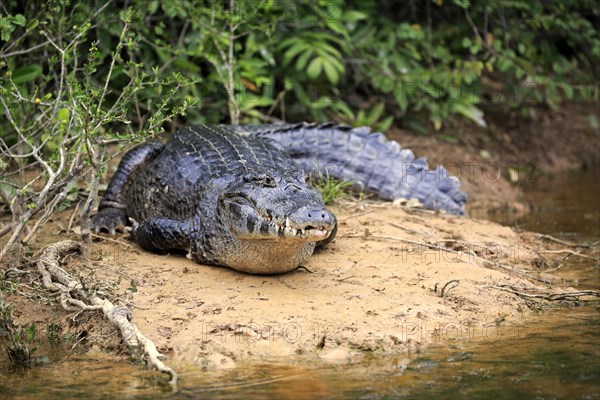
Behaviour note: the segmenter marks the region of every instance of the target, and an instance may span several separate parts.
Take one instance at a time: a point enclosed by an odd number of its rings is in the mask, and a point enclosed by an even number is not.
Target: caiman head
[[[335,215],[326,209],[320,193],[306,182],[306,174],[301,170],[280,174],[269,172],[249,172],[243,178],[228,185],[219,199],[217,212],[221,224],[228,230],[229,236],[226,260],[228,266],[246,272],[268,274],[286,272],[295,268],[307,259],[313,252],[316,242],[331,240],[336,224]]]

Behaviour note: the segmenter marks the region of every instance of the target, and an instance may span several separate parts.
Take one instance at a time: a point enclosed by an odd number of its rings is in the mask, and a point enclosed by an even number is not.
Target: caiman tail
[[[308,173],[318,173],[353,182],[361,186],[365,191],[372,192],[385,200],[406,199],[418,199],[427,209],[444,210],[452,214],[463,215],[467,195],[460,190],[460,182],[457,177],[449,176],[448,172],[442,165],[430,171],[424,158],[416,158],[411,150],[401,148],[397,142],[387,140],[382,133],[371,133],[368,127],[354,128],[333,123],[310,124],[305,122],[298,124],[231,126],[241,134],[254,135],[270,138],[280,145]]]

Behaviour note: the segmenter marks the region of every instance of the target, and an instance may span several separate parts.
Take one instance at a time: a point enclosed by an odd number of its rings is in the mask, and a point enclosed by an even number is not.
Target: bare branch
[[[8,58],[14,56],[20,55],[27,54],[45,46],[49,44],[51,42],[48,40],[46,41],[26,49],[15,51],[7,53],[0,53],[0,57],[3,58]]]

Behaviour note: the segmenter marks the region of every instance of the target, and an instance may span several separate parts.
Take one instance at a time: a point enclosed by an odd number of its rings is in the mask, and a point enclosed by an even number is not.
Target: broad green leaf
[[[429,132],[425,125],[415,118],[411,117],[406,117],[403,122],[403,126],[404,126],[413,131],[423,134],[428,134]]]
[[[378,124],[377,125],[377,129],[382,132],[386,132],[391,126],[394,120],[394,118],[393,116],[389,116],[386,118]]]
[[[343,114],[345,118],[351,119],[355,119],[354,114],[349,106],[343,101],[339,101],[335,103],[334,107]]]
[[[566,83],[562,85],[562,88],[565,94],[568,99],[572,99],[574,95],[574,90],[572,86]]]
[[[340,21],[336,20],[328,19],[326,22],[327,27],[332,31],[344,36],[348,35],[348,32],[344,25],[340,24]]]
[[[450,143],[458,143],[459,139],[454,136],[445,134],[442,134],[438,136],[439,139],[445,142]]]
[[[66,108],[62,108],[57,111],[57,113],[58,119],[61,124],[64,125],[68,124],[70,117],[70,110]]]
[[[384,104],[383,102],[379,102],[372,108],[367,120],[367,124],[370,125],[374,125],[376,121],[380,118],[383,113],[384,109]]]
[[[364,13],[359,11],[351,10],[346,12],[343,15],[343,20],[346,22],[355,22],[366,19],[368,15]]]
[[[325,60],[323,63],[323,68],[325,72],[325,74],[328,80],[333,84],[337,84],[337,81],[338,83],[340,77],[339,73],[335,67],[329,62]]]
[[[190,71],[194,73],[200,73],[201,69],[198,65],[188,60],[187,57],[181,57],[175,61],[174,64],[175,65],[180,68],[189,70]]]
[[[455,103],[452,106],[452,110],[457,113],[471,120],[481,127],[486,127],[487,125],[483,117],[483,112],[478,108],[471,104]]]
[[[158,0],[154,0],[149,3],[148,8],[149,14],[155,14],[157,11],[159,6],[159,2]]]
[[[312,52],[312,50],[308,49],[307,45],[302,42],[298,42],[289,47],[289,49],[284,53],[283,60],[285,64],[287,64],[296,56],[303,51]]]
[[[470,0],[453,0],[453,3],[458,6],[464,9],[468,8],[470,5]]]
[[[317,50],[317,52],[321,58],[322,58],[330,63],[336,68],[339,73],[344,73],[345,69],[344,66],[340,60],[341,60],[341,54],[337,57],[325,51],[323,51]]]
[[[313,80],[317,78],[321,73],[322,72],[323,62],[321,58],[319,57],[315,57],[310,63],[308,67],[306,72],[308,77]]]
[[[34,19],[30,20],[26,28],[26,29],[31,31],[32,30],[36,28],[39,24],[39,20],[37,19]]]
[[[19,68],[12,73],[12,79],[15,84],[19,84],[31,81],[39,77],[42,73],[42,68],[39,64],[34,64],[29,66]]]
[[[296,70],[300,71],[304,69],[305,68],[307,64],[309,59],[313,56],[313,52],[311,51],[306,51],[300,55],[297,60],[295,66]]]
[[[21,14],[18,14],[14,16],[13,21],[14,24],[20,26],[25,26],[26,22],[26,21],[25,17]]]

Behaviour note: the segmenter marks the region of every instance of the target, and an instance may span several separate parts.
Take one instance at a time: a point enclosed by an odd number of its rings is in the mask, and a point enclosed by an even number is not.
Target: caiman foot
[[[115,235],[117,231],[122,232],[124,231],[128,221],[126,211],[122,209],[108,207],[101,210],[93,217],[91,218],[90,225],[91,229],[96,233],[103,231]]]

